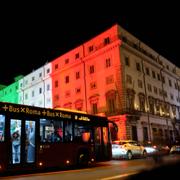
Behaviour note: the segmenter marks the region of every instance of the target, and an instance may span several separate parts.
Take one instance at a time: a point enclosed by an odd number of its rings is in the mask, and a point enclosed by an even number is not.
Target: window
[[[159,81],[161,80],[160,76],[161,75],[157,73],[157,77]]]
[[[149,68],[146,67],[145,70],[146,68],[146,74],[150,76]]]
[[[137,71],[141,72],[141,68],[140,63],[136,63],[136,67]]]
[[[39,73],[39,77],[42,77],[42,73]]]
[[[92,134],[91,127],[86,124],[77,122],[75,122],[74,125],[74,141],[86,143],[91,142]]]
[[[132,84],[132,77],[130,75],[126,75],[126,82],[130,84]]]
[[[34,91],[32,91],[32,97],[34,97]]]
[[[65,98],[70,97],[70,91],[69,90],[65,92],[65,97],[67,97]]]
[[[76,53],[75,55],[75,59],[78,59],[79,57],[79,53]]]
[[[40,141],[44,143],[46,142],[53,143],[58,142],[62,142],[63,140],[63,121],[59,121],[58,119],[58,121],[47,119],[40,119]]]
[[[96,82],[92,82],[91,84],[90,82],[90,89],[96,89],[97,87]]]
[[[28,98],[28,94],[26,92],[25,96],[25,100],[29,99]]]
[[[55,83],[55,88],[59,87],[58,86],[58,80],[56,80]]]
[[[152,76],[155,80],[156,78],[156,76],[155,71],[152,71]]]
[[[32,78],[32,81],[36,80],[35,79],[34,75]]]
[[[169,86],[172,87],[172,83],[170,79],[169,80]]]
[[[174,100],[174,98],[173,94],[170,93],[171,100]]]
[[[89,52],[92,52],[93,50],[93,46],[89,46]]]
[[[132,128],[132,140],[138,141],[136,140],[138,140],[137,133],[137,127],[135,126],[130,127]]]
[[[57,93],[54,97],[55,101],[58,101],[59,99],[59,95]]]
[[[97,114],[98,112],[97,103],[92,103],[92,112],[93,114]]]
[[[65,83],[69,83],[69,76],[66,76],[65,79]]]
[[[152,88],[150,84],[147,84],[147,88],[149,92],[152,92]]]
[[[110,43],[110,38],[108,37],[104,39],[104,45],[106,45]]]
[[[143,93],[139,93],[139,99],[140,111],[146,112],[145,111],[145,95]]]
[[[91,65],[89,70],[90,74],[94,73],[94,65]]]
[[[46,101],[48,105],[51,101],[51,98],[47,98]]]
[[[106,68],[107,68],[111,66],[111,59],[109,58],[107,59],[106,60]]]
[[[149,105],[149,109],[150,113],[154,114],[155,111],[154,110],[155,101],[153,97],[151,96],[148,97]]]
[[[127,89],[127,90],[126,94],[127,92],[126,97],[126,106],[128,111],[134,110],[134,106],[135,96],[135,91],[132,89]]]
[[[139,88],[143,88],[143,84],[141,79],[140,81],[138,78],[138,86]]]
[[[147,127],[143,127],[143,138],[144,142],[147,142],[148,140],[148,128]]]
[[[65,130],[64,135],[64,140],[65,142],[69,142],[73,141],[73,135],[72,137],[73,133],[72,129],[73,125],[72,127],[72,122],[66,121],[64,123],[64,132]]]
[[[112,114],[116,113],[116,91],[112,90],[111,90],[106,93],[106,97],[107,111],[108,113]]]
[[[39,94],[43,93],[42,92],[42,88],[39,88]]]
[[[55,64],[55,70],[59,69],[58,68],[58,64]]]
[[[47,72],[48,75],[50,73],[50,69],[48,68],[46,72]]]
[[[156,88],[154,85],[154,93],[157,94],[158,92],[157,86]]]
[[[65,64],[68,64],[69,63],[69,59],[65,59]]]
[[[79,79],[80,77],[80,72],[78,72],[80,71],[76,72],[76,79]]]
[[[167,91],[164,90],[164,95],[167,99]]]
[[[159,95],[162,96],[163,94],[163,92],[160,88],[159,90]]]
[[[165,77],[164,76],[160,77],[162,78],[162,82],[165,83]]]
[[[126,56],[125,59],[125,64],[126,66],[130,66],[129,57]]]
[[[50,84],[47,84],[47,91],[51,90],[50,89]]]
[[[111,76],[106,77],[106,84],[110,84],[114,82],[114,78],[113,75],[109,75]]]
[[[5,116],[0,114],[0,142],[3,142],[4,141],[5,129]]]
[[[75,90],[76,94],[77,94],[81,92],[81,89],[80,88],[76,88]]]
[[[115,99],[113,98],[108,98],[108,102],[107,100],[108,104],[108,109],[110,113],[115,113],[115,106],[116,108],[115,103]]]

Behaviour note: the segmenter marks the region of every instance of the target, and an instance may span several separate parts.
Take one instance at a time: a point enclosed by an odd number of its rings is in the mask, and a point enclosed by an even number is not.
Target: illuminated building
[[[114,26],[97,36],[45,65],[29,74],[18,81],[18,91],[15,91],[18,96],[18,103],[31,105],[35,106],[56,108],[61,107],[86,111],[93,114],[106,115],[118,125],[119,129],[118,133],[113,133],[113,138],[128,139],[132,139],[142,141],[153,140],[157,142],[162,142],[168,139],[174,140],[180,130],[178,123],[180,118],[180,91],[179,68],[135,37],[118,25]],[[6,100],[1,94],[1,101]]]

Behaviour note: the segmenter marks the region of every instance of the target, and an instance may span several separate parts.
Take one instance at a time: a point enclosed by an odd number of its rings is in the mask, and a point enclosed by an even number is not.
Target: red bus
[[[86,114],[87,113],[73,111],[35,107],[31,106],[0,102],[0,172],[15,170],[29,170],[27,169],[35,170],[40,168],[59,167],[64,167],[74,165],[84,166],[97,161],[103,161],[110,160],[112,155],[111,152],[111,148],[110,133],[108,124],[109,122],[106,117]]]

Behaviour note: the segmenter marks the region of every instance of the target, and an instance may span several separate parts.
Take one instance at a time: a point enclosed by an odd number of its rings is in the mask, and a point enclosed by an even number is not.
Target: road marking
[[[120,178],[126,177],[132,175],[139,173],[137,171],[135,172],[127,173],[115,176],[113,176],[105,178],[101,178],[100,180],[110,180]]]

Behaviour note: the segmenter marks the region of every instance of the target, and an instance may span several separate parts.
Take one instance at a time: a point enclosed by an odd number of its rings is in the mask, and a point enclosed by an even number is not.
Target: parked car
[[[157,146],[155,145],[149,144],[145,144],[144,146],[147,153],[147,156],[151,156],[157,153],[158,151]]]
[[[147,155],[146,149],[140,144],[136,141],[130,140],[117,140],[112,142],[112,158],[115,159],[125,158],[129,160],[135,157],[146,157]]]
[[[170,149],[168,145],[162,144],[154,144],[150,142],[146,142],[148,143],[143,144],[147,152],[147,155],[168,155],[170,151]]]
[[[180,154],[180,145],[173,145],[170,150],[170,154]]]

